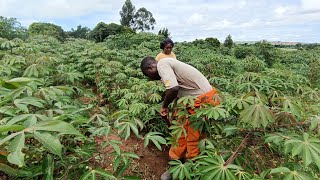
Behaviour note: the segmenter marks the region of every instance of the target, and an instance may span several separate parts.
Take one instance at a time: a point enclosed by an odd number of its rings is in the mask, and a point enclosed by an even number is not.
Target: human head
[[[160,80],[161,78],[158,73],[157,68],[157,61],[152,57],[148,56],[146,57],[142,60],[140,68],[144,75],[148,77],[152,80]]]
[[[173,41],[169,38],[166,39],[160,43],[160,48],[164,50],[162,51],[166,54],[170,54],[174,45]]]

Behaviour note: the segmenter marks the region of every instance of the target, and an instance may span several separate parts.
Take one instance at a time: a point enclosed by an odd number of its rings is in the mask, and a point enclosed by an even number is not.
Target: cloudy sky
[[[174,41],[191,41],[195,39],[210,37],[216,37],[220,40],[224,40],[227,35],[231,34],[234,40],[239,41],[265,40],[277,41],[320,42],[320,0],[216,0],[131,0],[136,9],[143,7],[147,8],[153,15],[156,20],[155,32],[162,28],[167,27]],[[0,0],[0,16],[11,17],[16,17],[23,25],[27,27],[33,22],[50,22],[62,26],[64,30],[69,30],[80,24],[88,27],[92,29],[98,22],[102,21],[106,23],[119,23],[120,17],[119,12],[125,0],[17,0]]]

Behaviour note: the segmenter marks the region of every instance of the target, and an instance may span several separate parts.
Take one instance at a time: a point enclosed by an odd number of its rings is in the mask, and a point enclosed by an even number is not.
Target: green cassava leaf
[[[24,166],[24,153],[22,153],[22,148],[24,148],[25,144],[25,135],[24,133],[20,133],[20,134],[16,136],[10,144],[8,148],[8,150],[10,153],[7,157],[8,161],[13,164],[18,165],[20,167]]]
[[[244,109],[240,114],[240,120],[251,125],[255,128],[264,127],[264,128],[270,123],[274,122],[274,118],[272,113],[271,112],[265,105],[259,104],[253,104]]]
[[[53,158],[51,154],[47,154],[47,156],[46,156],[42,166],[42,171],[44,174],[44,178],[47,180],[51,180],[55,179],[53,177],[54,173],[53,175],[54,171],[54,162]]]
[[[40,142],[48,149],[54,154],[59,156],[60,158],[61,156],[62,146],[58,138],[53,136],[50,134],[46,132],[41,132],[41,133],[36,131],[35,133],[34,131],[34,137]]]
[[[33,126],[34,130],[41,131],[52,131],[59,132],[63,134],[67,134],[80,135],[81,137],[81,133],[74,128],[70,123],[67,123],[63,121],[57,120],[51,120],[47,121],[43,121],[39,122]]]

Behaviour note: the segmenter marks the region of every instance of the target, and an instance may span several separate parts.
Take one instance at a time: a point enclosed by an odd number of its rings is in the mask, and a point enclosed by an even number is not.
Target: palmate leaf
[[[143,110],[147,109],[147,105],[143,103],[134,103],[130,105],[129,108],[129,112],[135,115],[138,114],[140,114]]]
[[[42,96],[40,97],[48,101],[51,100],[56,100],[58,96],[62,96],[68,92],[65,91],[69,91],[62,88],[65,88],[62,86],[52,86],[48,87],[43,87],[39,89],[36,93],[37,95]],[[70,88],[68,87],[66,87],[66,88]]]
[[[251,125],[255,128],[264,127],[264,128],[270,123],[274,122],[274,117],[272,113],[268,108],[268,107],[262,104],[253,104],[244,109],[240,114],[240,118],[241,122],[247,123]]]
[[[33,130],[42,131],[50,131],[59,132],[63,134],[69,134],[82,136],[82,134],[78,131],[69,123],[63,121],[57,120],[51,120],[47,121],[42,121],[29,128],[32,128]]]
[[[238,180],[253,180],[252,177],[253,176],[249,173],[239,169],[235,169],[237,170],[232,170],[233,174],[235,174]]]
[[[201,179],[207,180],[211,179],[228,180],[236,180],[235,170],[242,170],[242,168],[236,165],[232,164],[224,165],[225,163],[224,159],[220,156],[214,155],[210,155],[206,156],[203,156],[199,161],[200,166],[199,169],[200,173],[202,174]]]
[[[252,82],[247,82],[243,83],[239,85],[238,86],[237,88],[242,92],[246,92],[248,93],[252,91],[254,91],[258,92],[261,87],[261,86]]]
[[[156,146],[159,150],[163,150],[162,149],[160,145],[161,144],[166,144],[166,140],[161,136],[159,135],[163,135],[161,133],[157,132],[149,132],[149,133],[145,135],[144,140],[144,147],[148,146],[148,145],[150,141],[151,140]]]
[[[1,107],[0,108],[0,114],[5,114],[11,116],[15,116],[15,111],[17,111],[13,108],[11,107],[13,106],[3,106]]]
[[[273,101],[280,102],[283,110],[286,112],[290,113],[298,117],[300,117],[301,114],[303,110],[299,103],[299,102],[292,100],[288,97],[277,97],[279,98],[274,98]]]
[[[7,157],[8,161],[13,164],[18,165],[20,167],[24,166],[24,153],[22,153],[22,148],[24,148],[25,144],[25,135],[24,133],[20,133],[20,134],[16,136],[10,144],[8,148],[8,150],[10,153]]]
[[[114,77],[116,82],[119,83],[123,82],[127,80],[127,75],[123,73],[119,73],[114,76],[116,77]]]
[[[303,96],[308,96],[309,98],[310,99],[315,101],[319,101],[320,99],[320,90],[316,88],[315,89],[311,89],[303,94]]]
[[[173,119],[172,124],[169,128],[171,131],[172,136],[174,137],[176,141],[177,141],[180,136],[181,138],[182,132],[185,138],[187,135],[186,128],[185,130],[184,126],[186,123],[187,122],[182,120],[176,121],[178,120],[174,120]]]
[[[181,104],[185,105],[183,106],[194,107],[194,102],[196,97],[194,96],[186,96],[179,98],[177,102],[177,104],[183,103]]]
[[[2,102],[0,102],[0,106],[2,104],[4,104],[17,98],[22,94],[24,93],[27,88],[25,87],[21,87],[19,88],[14,90],[8,93],[3,96],[4,98]]]
[[[127,107],[128,103],[127,99],[120,99],[118,100],[117,101],[117,106],[120,108],[125,109],[123,108]]]
[[[107,117],[105,115],[101,114],[98,114],[96,113],[90,117],[85,123],[90,123],[95,120],[101,125],[102,123],[107,121]]]
[[[234,134],[239,131],[239,128],[234,126],[232,126],[228,125],[224,127],[223,132],[226,133],[226,136],[229,136]]]
[[[94,180],[98,179],[97,177],[97,173],[101,178],[102,176],[102,179],[115,179],[117,178],[110,173],[101,169],[93,169],[95,170],[91,170],[83,174],[80,178],[80,180]]]
[[[278,146],[283,144],[284,138],[284,137],[288,138],[287,137],[280,133],[273,133],[271,134],[267,134],[265,139],[265,143],[269,143],[271,142],[277,145],[278,145]]]
[[[216,120],[222,118],[226,118],[229,114],[224,108],[224,107],[220,105],[216,106],[212,106],[208,105],[208,107],[204,108],[200,108],[196,110],[196,117],[199,118],[200,116],[204,116],[209,118],[210,119],[214,119]]]
[[[44,175],[44,179],[49,180],[53,180],[54,166],[54,162],[53,158],[51,154],[47,154],[47,156],[46,156],[44,161],[42,165],[42,171]]]
[[[44,68],[37,64],[33,64],[28,67],[27,68],[24,72],[23,76],[32,77],[38,77],[41,72],[43,69]]]
[[[309,129],[310,131],[314,131],[315,130],[318,134],[319,136],[320,132],[320,116],[316,116],[311,119],[311,123]]]
[[[21,125],[1,125],[0,128],[0,134],[4,132],[8,132],[9,131],[13,132],[23,130],[25,127]]]
[[[44,101],[38,98],[34,97],[24,97],[26,98],[18,99],[14,100],[14,104],[20,109],[23,111],[28,113],[29,111],[27,106],[30,105],[36,106],[37,107],[42,108],[44,103],[45,103]]]
[[[129,100],[136,99],[136,94],[134,93],[129,93],[131,92],[127,93],[124,93],[126,94],[122,97],[125,99]]]
[[[14,117],[7,122],[7,125],[12,125],[24,120],[29,121],[28,123],[29,127],[30,125],[34,125],[37,121],[38,120],[42,120],[46,121],[50,119],[47,116],[39,114],[20,114],[22,115],[18,115]]]
[[[136,96],[136,99],[144,99],[147,95],[148,94],[144,91],[140,90],[141,91],[137,91],[135,92]]]
[[[148,98],[149,101],[153,103],[160,102],[162,98],[158,93],[155,93],[151,94]]]
[[[232,102],[231,106],[233,109],[236,108],[240,110],[241,110],[247,107],[252,104],[253,104],[253,101],[249,98],[242,97],[238,99],[234,99]]]
[[[82,77],[83,79],[83,75],[79,72],[70,68],[69,68],[67,72],[62,71],[59,77],[60,82],[61,81],[73,83],[76,81],[79,81]]]
[[[1,171],[12,177],[24,177],[31,176],[32,174],[31,172],[27,171],[26,171],[15,169],[11,167],[6,164],[0,163],[0,171]]]
[[[120,122],[115,123],[115,125],[118,130],[118,134],[120,134],[124,135],[125,139],[128,139],[130,135],[131,129],[137,137],[138,135],[139,137],[139,131],[137,125],[133,122],[129,120],[123,120]]]
[[[171,165],[171,169],[170,167],[169,171],[172,175],[174,180],[175,179],[183,180],[186,179],[191,179],[191,177],[192,169],[191,169],[193,165],[192,161],[189,161],[185,163],[182,163],[182,162],[178,160],[173,160],[175,161],[170,161],[169,164]]]
[[[275,168],[270,171],[270,174],[279,174],[280,178],[286,180],[310,180],[314,178],[312,178],[304,172],[293,170],[292,172],[289,168],[285,167],[277,167],[279,168]]]
[[[35,139],[36,139],[44,145],[44,147],[45,147],[50,150],[53,154],[58,155],[61,159],[61,156],[62,146],[58,138],[46,132],[39,132],[35,131],[34,134]]]
[[[201,117],[197,118],[196,115],[198,114],[194,114],[190,116],[189,119],[190,124],[191,122],[191,127],[200,131],[201,132],[202,132],[206,129],[210,129],[209,121],[208,120],[207,121],[205,117]]]
[[[298,136],[294,138],[287,140],[284,144],[285,148],[290,149],[292,156],[293,157],[297,155],[299,155],[300,158],[301,156],[305,167],[314,162],[318,167],[320,171],[320,139],[315,137],[308,137],[311,136],[307,133],[305,133],[301,136]]]
[[[285,100],[283,102],[283,109],[287,112],[289,112],[299,117],[302,111],[302,107],[296,102],[289,100],[291,99],[285,98]]]

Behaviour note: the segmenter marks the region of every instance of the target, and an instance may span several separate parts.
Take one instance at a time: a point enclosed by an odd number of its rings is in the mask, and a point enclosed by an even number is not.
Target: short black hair
[[[156,61],[153,57],[149,56],[145,57],[141,62],[141,66],[140,64],[141,71],[143,72],[143,74],[147,76],[145,73],[148,68],[151,64],[155,63]]]
[[[164,47],[168,44],[172,44],[172,46],[174,46],[174,42],[169,38],[166,39],[160,43],[160,49],[164,49]]]

